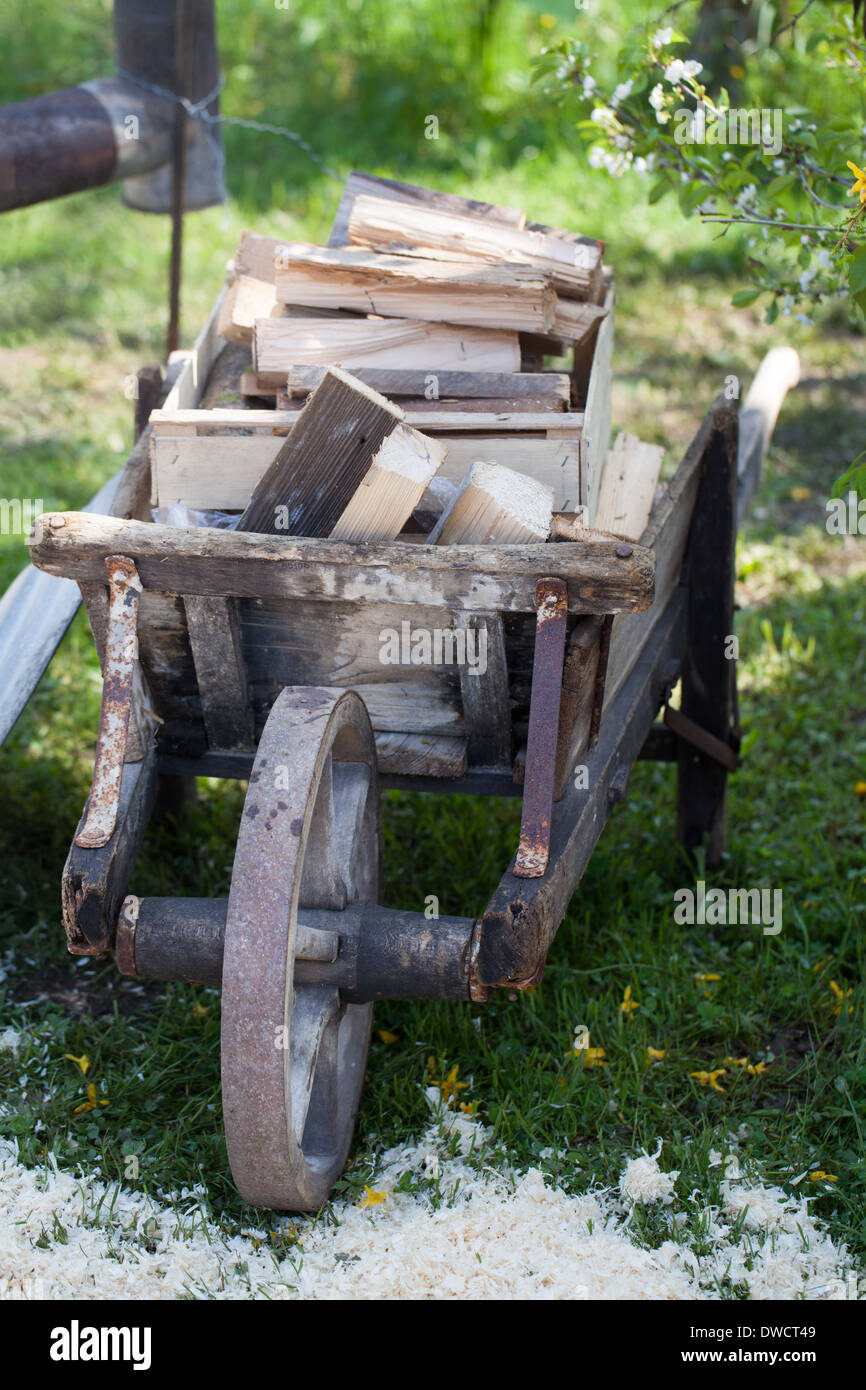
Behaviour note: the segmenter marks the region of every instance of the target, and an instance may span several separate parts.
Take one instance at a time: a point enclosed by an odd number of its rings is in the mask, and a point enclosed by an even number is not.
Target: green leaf
[[[783,192],[796,182],[798,174],[794,171],[782,174],[772,179],[767,186],[765,191],[768,198],[774,198]]]
[[[690,215],[698,205],[710,196],[710,191],[705,184],[698,182],[692,182],[681,187],[679,194],[679,202],[681,209],[685,215]]]
[[[752,303],[759,297],[762,292],[761,290],[747,290],[738,292],[732,297],[731,302],[732,306],[737,307],[744,307]]]
[[[661,200],[665,195],[671,191],[672,185],[667,178],[662,177],[657,180],[651,189],[648,196],[648,201],[650,205],[654,204]]]
[[[848,282],[850,294],[856,299],[866,289],[866,244],[853,253],[848,264]]]
[[[774,323],[778,317],[779,313],[778,301],[775,298],[768,307],[765,313],[765,321],[768,325]]]

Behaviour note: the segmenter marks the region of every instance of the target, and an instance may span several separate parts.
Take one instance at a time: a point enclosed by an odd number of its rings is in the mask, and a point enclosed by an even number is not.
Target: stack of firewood
[[[238,409],[155,412],[152,469],[156,505],[241,512],[239,530],[357,541],[410,540],[442,544],[515,544],[589,536],[588,528],[638,538],[655,495],[662,450],[621,434],[608,460],[613,289],[600,241],[528,221],[517,211],[353,173],[349,178],[327,247],[245,233],[232,263],[218,322],[219,336],[249,351],[252,365],[238,374]],[[543,369],[565,357],[568,371]]]

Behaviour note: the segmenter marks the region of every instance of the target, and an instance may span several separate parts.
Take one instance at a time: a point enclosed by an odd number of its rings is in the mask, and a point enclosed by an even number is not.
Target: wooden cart
[[[114,951],[123,974],[223,985],[223,1114],[233,1175],[242,1196],[253,1204],[310,1211],[326,1200],[351,1143],[376,998],[487,999],[495,988],[524,989],[540,980],[547,952],[613,805],[625,797],[632,765],[640,756],[677,762],[679,839],[688,850],[704,843],[712,864],[723,849],[727,774],[736,764],[735,664],[725,656],[725,638],[733,631],[734,536],[797,359],[782,348],[767,358],[738,417],[738,401],[720,398],[706,415],[671,482],[661,491],[640,544],[575,542],[513,547],[432,547],[395,543],[366,545],[154,525],[150,521],[149,433],[144,429],[127,464],[111,517],[50,513],[37,522],[30,546],[36,566],[79,582],[103,666],[104,694],[93,786],[63,874],[63,915],[71,952],[92,956]],[[381,787],[524,796],[520,843],[489,905],[473,919],[426,916],[379,907]],[[228,776],[248,781],[228,900],[138,899],[126,891],[162,776]],[[487,670],[387,667],[375,659],[378,636],[405,621],[427,629],[485,629]],[[192,351],[174,360],[168,410],[197,407],[228,349],[216,332],[218,305]],[[681,709],[667,710],[668,695],[682,679]],[[599,333],[593,371],[610,347]],[[595,390],[591,373],[584,383],[587,412]]]

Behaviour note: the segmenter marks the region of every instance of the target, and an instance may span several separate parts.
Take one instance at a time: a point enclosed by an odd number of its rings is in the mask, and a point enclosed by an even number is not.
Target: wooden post
[[[728,745],[731,737],[733,693],[731,659],[726,655],[727,639],[734,631],[735,548],[737,517],[737,457],[738,421],[735,403],[717,406],[704,457],[702,474],[689,540],[687,641],[682,670],[682,713]],[[718,867],[725,846],[727,768],[686,741],[681,739],[678,758],[678,832],[681,845],[689,855],[702,845],[706,847],[706,867]]]

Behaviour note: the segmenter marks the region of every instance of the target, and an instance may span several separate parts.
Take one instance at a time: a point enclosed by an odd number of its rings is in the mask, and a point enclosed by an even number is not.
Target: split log
[[[258,389],[279,390],[285,383],[289,368],[299,363],[329,365],[336,362],[349,369],[360,367],[411,368],[432,372],[462,367],[471,371],[517,372],[521,360],[517,333],[481,328],[463,328],[408,319],[300,318],[258,320],[253,331],[253,355]]]
[[[356,198],[365,195],[428,207],[521,228],[526,224],[525,214],[520,210],[470,199],[420,186],[352,171],[347,177],[328,243],[332,248],[349,245],[349,220]]]
[[[331,539],[357,542],[393,540],[398,536],[439,468],[446,454],[445,443],[429,438],[404,424],[398,424],[386,438],[353,496],[330,532]]]
[[[550,530],[553,496],[551,489],[534,479],[494,463],[478,461],[473,464],[452,502],[446,507],[429,536],[430,544],[525,544],[546,540]]]
[[[432,256],[453,260],[475,259],[492,264],[522,263],[551,276],[555,288],[575,298],[595,301],[601,284],[602,264],[601,252],[596,244],[573,243],[539,233],[504,226],[496,223],[367,196],[360,196],[355,201],[350,218],[349,233],[351,243],[399,255]]]
[[[379,255],[363,248],[324,248],[304,243],[288,243],[279,248],[276,259],[276,296],[281,303],[345,309],[386,316],[546,333],[553,329],[558,299],[548,276],[531,267],[520,265],[486,265],[478,261],[452,262],[425,258]],[[602,312],[595,306],[586,306],[590,315]]]
[[[402,410],[346,372],[331,367],[308,400],[292,430],[256,487],[238,525],[238,530],[268,534],[281,532],[287,535],[328,536],[370,468],[381,445],[404,418]]]

